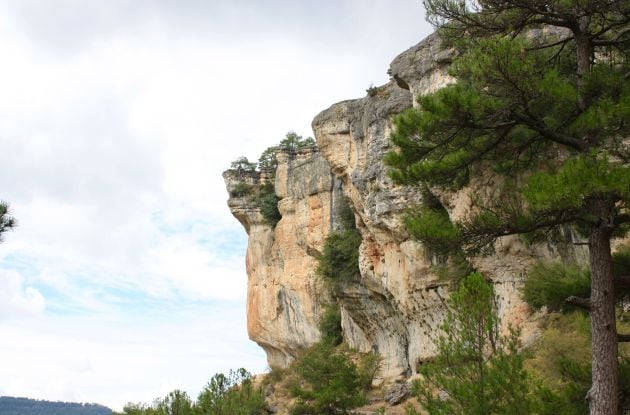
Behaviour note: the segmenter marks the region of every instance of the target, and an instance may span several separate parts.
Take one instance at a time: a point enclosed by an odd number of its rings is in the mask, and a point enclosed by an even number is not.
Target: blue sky
[[[364,95],[367,87],[387,82],[386,70],[391,59],[430,32],[418,0],[265,1],[69,0],[0,0],[0,147],[0,199],[9,201],[20,226],[0,246],[0,394],[46,399],[100,402],[119,410],[126,401],[149,401],[177,387],[195,396],[213,373],[243,366],[256,373],[267,368],[263,352],[247,339],[245,316],[245,232],[228,211],[221,173],[240,154],[253,159],[292,130],[309,137],[312,117],[335,102]]]

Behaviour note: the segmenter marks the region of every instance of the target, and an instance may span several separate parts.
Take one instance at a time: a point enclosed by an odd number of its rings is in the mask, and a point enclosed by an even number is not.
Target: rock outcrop
[[[326,236],[339,226],[338,211],[343,199],[349,199],[362,240],[360,251],[360,280],[345,285],[337,300],[341,309],[344,341],[359,351],[376,351],[383,357],[381,376],[392,379],[412,374],[419,363],[435,354],[434,340],[444,316],[444,306],[449,286],[434,273],[434,257],[408,235],[403,225],[405,210],[421,201],[421,194],[415,189],[393,185],[382,157],[391,149],[388,137],[392,129],[392,117],[413,105],[417,96],[433,92],[452,81],[446,71],[454,52],[441,48],[439,37],[432,35],[396,58],[390,66],[391,83],[370,90],[367,97],[336,103],[316,116],[312,124],[318,149],[278,153],[278,167],[275,177],[275,189],[282,218],[274,228],[265,223],[251,196],[229,197],[229,207],[248,232],[247,269],[249,279],[248,294],[248,335],[266,351],[270,366],[285,366],[300,350],[320,339],[317,324],[325,303],[332,300],[315,272],[317,255],[321,252]],[[506,322],[522,326],[526,335],[533,335],[527,309],[517,293],[526,268],[536,258],[547,255],[580,255],[578,251],[550,246],[527,247],[515,236],[498,241],[495,256],[471,258],[473,265],[494,281],[501,315]],[[469,194],[478,190],[474,185],[457,193],[440,195],[442,202],[453,219],[463,216],[469,207]],[[259,184],[263,179],[258,172],[240,173],[232,170],[223,173],[229,191],[240,182]]]

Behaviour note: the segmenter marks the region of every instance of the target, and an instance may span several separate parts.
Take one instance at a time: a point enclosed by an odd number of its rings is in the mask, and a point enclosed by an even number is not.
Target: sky
[[[392,59],[431,32],[419,0],[107,0],[0,0],[0,199],[8,202],[19,226],[0,243],[0,395],[100,403],[119,411],[126,402],[149,402],[179,387],[195,397],[213,374],[242,366],[257,374],[267,369],[264,352],[246,337],[246,232],[230,214],[221,173],[241,154],[255,160],[265,148],[279,142],[289,130],[311,137],[310,123],[314,116],[337,101],[364,96],[366,88],[387,82],[387,69]]]

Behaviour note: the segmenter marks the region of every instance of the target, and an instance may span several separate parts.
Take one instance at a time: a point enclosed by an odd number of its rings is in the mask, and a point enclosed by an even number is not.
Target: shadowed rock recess
[[[406,233],[402,219],[407,209],[422,200],[418,189],[394,185],[388,176],[382,157],[392,149],[388,139],[392,126],[392,117],[413,105],[417,96],[433,92],[452,81],[446,71],[454,52],[441,49],[437,35],[432,35],[394,59],[388,71],[393,81],[369,91],[368,97],[336,103],[317,115],[312,124],[318,148],[279,152],[275,186],[282,218],[274,228],[265,222],[252,195],[230,197],[228,204],[233,214],[245,228],[249,236],[246,260],[248,279],[247,315],[249,336],[266,351],[270,367],[285,367],[303,348],[319,341],[318,322],[330,295],[316,272],[316,257],[322,250],[327,234],[340,227],[339,214],[344,198],[348,199],[362,238],[360,249],[360,278],[343,286],[338,299],[341,310],[343,337],[348,345],[362,352],[376,351],[383,357],[381,376],[390,379],[413,374],[418,364],[435,354],[434,340],[444,316],[444,302],[448,295],[448,283],[435,274],[433,256]],[[566,256],[579,259],[584,253],[574,248],[545,245],[527,246],[517,237],[505,237],[498,241],[495,255],[470,259],[473,265],[493,281],[503,322],[522,326],[525,343],[536,335],[535,325],[518,293],[526,269],[536,258]],[[480,185],[471,185],[453,194],[440,194],[440,200],[453,220],[464,217],[470,205],[470,196],[483,191]],[[229,193],[241,182],[256,186],[264,180],[260,173],[229,170],[223,174]]]

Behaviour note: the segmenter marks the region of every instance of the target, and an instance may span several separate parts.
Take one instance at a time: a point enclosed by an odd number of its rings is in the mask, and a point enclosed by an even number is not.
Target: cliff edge
[[[230,197],[228,203],[233,214],[245,228],[249,236],[246,261],[248,277],[247,315],[249,336],[266,351],[269,365],[283,367],[292,361],[300,350],[319,340],[318,322],[330,295],[315,271],[327,235],[340,226],[339,215],[344,199],[349,201],[362,242],[359,251],[360,278],[345,285],[337,300],[341,309],[343,337],[347,344],[361,352],[374,351],[382,356],[381,376],[390,379],[413,374],[418,364],[435,354],[434,338],[443,319],[449,284],[435,273],[437,259],[420,244],[409,237],[403,225],[403,217],[408,208],[420,202],[422,197],[418,189],[393,185],[382,159],[391,148],[388,138],[392,128],[392,117],[412,106],[417,96],[433,92],[452,81],[446,72],[454,51],[441,47],[439,38],[434,34],[396,57],[389,68],[391,82],[369,90],[367,97],[338,103],[316,115],[312,125],[318,147],[294,151],[279,151],[274,186],[281,218],[275,227],[265,221],[252,195],[237,195],[232,191],[241,183],[259,187],[267,178],[259,172],[225,171],[224,177]],[[547,244],[531,246],[525,244],[517,237],[505,237],[497,242],[495,255],[468,259],[471,263],[494,282],[500,314],[505,322],[522,327],[525,342],[536,335],[535,325],[518,292],[528,266],[537,258],[560,256],[578,259],[583,253],[578,249]],[[440,200],[452,218],[456,219],[466,214],[472,195],[484,191],[481,184],[473,184],[453,194],[440,194]]]

